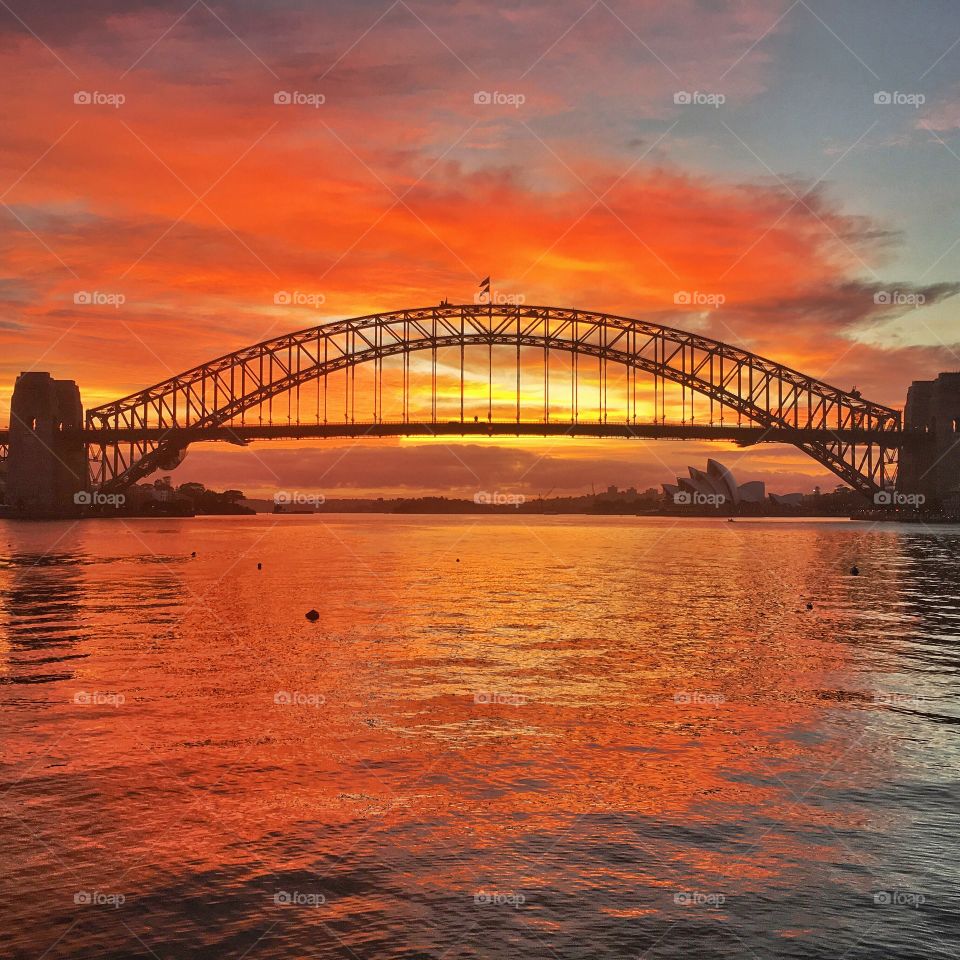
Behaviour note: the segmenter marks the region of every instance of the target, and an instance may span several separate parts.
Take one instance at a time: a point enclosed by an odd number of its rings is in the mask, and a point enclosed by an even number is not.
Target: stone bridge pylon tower
[[[913,382],[909,388],[904,415],[904,427],[907,432],[920,436],[924,442],[914,444],[900,456],[898,487],[903,494],[922,494],[929,505],[938,505],[953,512],[960,504],[960,372],[941,373],[935,380]]]
[[[82,433],[84,425],[83,410],[78,385],[72,380],[55,380],[47,372],[23,372],[17,378],[11,401],[9,441],[10,453],[7,466],[6,499],[11,515],[35,518],[69,516],[80,512],[75,495],[89,487],[86,446]]]

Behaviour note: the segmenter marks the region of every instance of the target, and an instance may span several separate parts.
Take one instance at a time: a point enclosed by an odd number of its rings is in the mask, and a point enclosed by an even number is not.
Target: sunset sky
[[[34,368],[77,381],[89,408],[266,337],[336,318],[473,298],[479,279],[490,274],[495,290],[531,303],[581,307],[652,319],[731,342],[883,403],[902,407],[909,382],[959,367],[960,185],[960,8],[954,0],[738,0],[487,2],[252,2],[0,0],[3,150],[0,154],[0,423],[18,372]],[[562,440],[471,444],[379,440],[364,443],[193,448],[175,477],[266,494],[278,488],[319,489],[329,494],[466,493],[481,485],[565,494],[605,485],[656,485],[713,455],[730,464],[739,480],[765,479],[774,491],[838,482],[789,446],[745,453],[719,445]],[[724,300],[718,308],[675,305],[681,290]],[[300,293],[300,304],[276,305],[279,291]],[[109,303],[74,303],[86,291]]]

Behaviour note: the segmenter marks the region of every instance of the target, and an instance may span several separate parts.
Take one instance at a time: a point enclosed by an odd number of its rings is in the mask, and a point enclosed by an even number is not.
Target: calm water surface
[[[263,517],[0,525],[0,956],[20,958],[475,958],[952,957],[958,954],[960,875],[960,675],[960,530],[884,525],[613,518]]]

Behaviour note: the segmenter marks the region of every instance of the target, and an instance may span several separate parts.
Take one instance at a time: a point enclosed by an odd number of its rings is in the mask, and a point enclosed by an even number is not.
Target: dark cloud
[[[8,309],[22,309],[34,302],[36,297],[36,290],[30,283],[18,278],[0,278],[0,302]],[[7,330],[24,329],[23,325],[17,323],[7,316],[0,320],[0,326]]]
[[[714,444],[599,440],[591,451],[580,445],[572,456],[562,442],[539,449],[457,442],[401,445],[386,440],[320,449],[293,449],[260,443],[240,451],[220,445],[195,445],[174,475],[175,482],[194,480],[217,486],[242,487],[248,494],[269,495],[281,489],[321,492],[328,496],[418,496],[427,494],[469,498],[478,491],[510,491],[532,496],[551,493],[557,497],[605,490],[609,484],[644,489],[671,481],[689,465],[702,466],[709,456],[729,464],[738,480],[764,479],[777,491],[809,490],[817,482],[830,489],[837,481],[811,462],[810,475],[797,469],[792,447],[768,445],[745,451]]]
[[[111,19],[124,15],[140,15],[156,12],[169,13],[171,24],[184,10],[185,4],[179,0],[139,0],[135,4],[123,3],[117,0],[32,0],[29,4],[18,4],[0,10],[0,32],[8,35],[37,36],[47,42],[74,44],[108,32],[108,24]]]
[[[804,324],[809,328],[823,328],[837,333],[876,324],[911,313],[917,305],[930,306],[940,303],[960,293],[960,283],[941,283],[921,286],[907,282],[886,284],[849,281],[835,284],[826,283],[812,289],[779,297],[764,297],[743,303],[731,302],[727,311],[718,311],[711,319],[711,325],[722,340],[723,321],[733,324],[742,323],[746,331],[759,327],[768,329],[772,326]],[[726,313],[733,314],[733,319],[727,320]]]

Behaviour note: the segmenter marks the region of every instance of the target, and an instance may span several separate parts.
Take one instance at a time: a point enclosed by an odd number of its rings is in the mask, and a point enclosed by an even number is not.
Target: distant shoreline
[[[810,504],[798,507],[776,506],[767,503],[717,507],[679,506],[668,507],[647,501],[611,498],[599,495],[594,496],[548,499],[531,499],[512,504],[494,503],[478,503],[468,500],[437,497],[381,499],[349,498],[327,499],[312,507],[292,508],[286,505],[277,510],[271,501],[248,499],[242,503],[259,514],[282,515],[361,514],[417,515],[554,516],[601,516],[691,518],[709,518],[726,520],[811,518],[897,522],[957,522],[958,518],[924,517],[910,513],[863,508],[858,510],[836,504],[832,510],[823,505]]]
[[[725,520],[792,519],[828,519],[872,522],[959,523],[960,517],[858,506],[829,496],[813,498],[798,507],[767,503],[667,506],[661,501],[619,494],[598,494],[563,498],[526,499],[512,494],[508,500],[480,501],[440,497],[396,498],[327,498],[316,496],[277,504],[267,499],[245,498],[229,505],[214,503],[211,509],[197,509],[185,501],[153,502],[146,508],[129,505],[119,508],[103,507],[33,519],[178,519],[208,516],[309,516],[337,514],[411,516],[542,516],[691,518]],[[0,505],[0,519],[25,519],[5,510]]]
[[[160,521],[217,518],[351,516],[425,517],[432,516],[466,517],[585,518],[660,519],[686,520],[711,519],[719,522],[746,523],[761,521],[820,521],[874,523],[902,523],[932,525],[960,525],[960,518],[935,516],[901,516],[889,513],[882,516],[814,513],[728,515],[719,513],[691,512],[604,512],[577,510],[559,511],[521,511],[506,509],[440,511],[424,509],[388,510],[359,510],[353,507],[344,506],[321,510],[288,512],[256,511],[241,513],[197,513],[193,514],[146,512],[112,512],[90,513],[83,516],[51,516],[28,518],[0,513],[0,521],[28,523],[77,521],[82,519],[97,520],[155,520]]]

